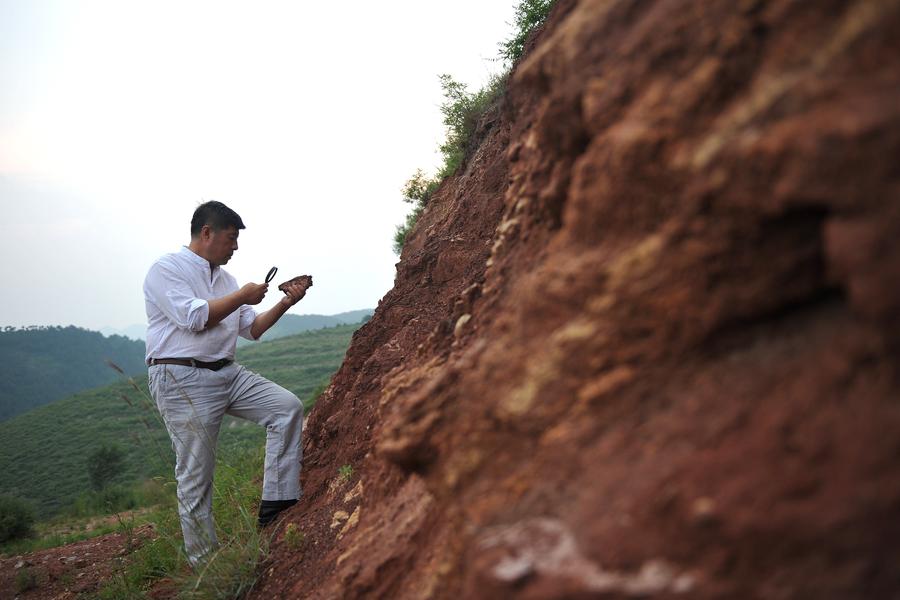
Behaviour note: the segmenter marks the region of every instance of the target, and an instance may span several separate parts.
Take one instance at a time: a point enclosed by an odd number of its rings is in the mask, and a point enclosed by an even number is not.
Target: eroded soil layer
[[[304,499],[282,519],[256,598],[889,598],[900,593],[900,386],[898,375],[900,289],[900,2],[891,0],[828,1],[784,0],[561,0],[513,75],[507,96],[484,117],[463,170],[441,186],[406,243],[394,283],[370,322],[356,333],[343,365],[310,417],[305,444]]]

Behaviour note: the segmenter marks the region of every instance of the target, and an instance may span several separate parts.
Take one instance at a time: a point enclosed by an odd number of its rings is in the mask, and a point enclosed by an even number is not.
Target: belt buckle
[[[195,359],[193,358],[189,358],[189,361],[192,367],[197,368],[197,363]]]

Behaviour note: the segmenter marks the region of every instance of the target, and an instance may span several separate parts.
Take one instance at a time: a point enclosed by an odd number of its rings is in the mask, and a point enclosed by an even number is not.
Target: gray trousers
[[[292,392],[235,363],[217,371],[178,365],[155,365],[149,367],[149,387],[171,438],[176,457],[175,471],[180,518],[188,560],[194,566],[217,545],[212,509],[212,490],[217,438],[223,417],[228,414],[266,426],[267,435],[262,496],[263,500],[287,500],[300,498],[299,478],[302,456],[301,440],[303,420],[302,404]]]

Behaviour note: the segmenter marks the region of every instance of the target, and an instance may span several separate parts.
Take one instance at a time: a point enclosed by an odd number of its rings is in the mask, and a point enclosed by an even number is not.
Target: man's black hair
[[[240,216],[236,212],[220,202],[216,201],[209,201],[198,206],[193,215],[191,222],[191,236],[194,237],[198,235],[204,225],[208,225],[213,231],[220,231],[233,226],[238,230],[246,228]]]

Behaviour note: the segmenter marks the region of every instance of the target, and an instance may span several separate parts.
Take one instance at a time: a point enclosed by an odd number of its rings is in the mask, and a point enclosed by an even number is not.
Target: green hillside
[[[105,337],[98,332],[70,327],[33,327],[22,329],[8,327],[0,332],[0,421],[80,391],[111,383],[118,377],[106,364],[106,360],[113,360],[129,373],[136,374],[144,371],[145,343],[118,336]]]
[[[116,480],[123,482],[135,481],[159,474],[170,475],[174,464],[170,443],[147,391],[147,377],[134,377],[136,388],[124,379],[104,387],[86,391],[20,415],[0,424],[0,491],[30,500],[41,517],[48,517],[71,503],[75,497],[89,488],[86,460],[89,454],[103,444],[117,443],[125,452],[123,474]],[[259,343],[238,350],[238,362],[289,389],[308,405],[312,393],[326,383],[342,361],[356,325],[345,325]],[[265,437],[265,430],[245,421],[228,418],[223,425],[219,441],[220,448],[263,444]]]

